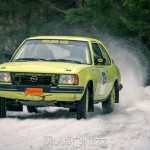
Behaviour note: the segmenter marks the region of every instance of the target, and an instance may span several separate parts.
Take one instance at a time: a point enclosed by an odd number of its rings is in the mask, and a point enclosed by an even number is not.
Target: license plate
[[[25,90],[25,94],[28,95],[42,95],[43,93],[43,89],[41,88],[26,88]]]

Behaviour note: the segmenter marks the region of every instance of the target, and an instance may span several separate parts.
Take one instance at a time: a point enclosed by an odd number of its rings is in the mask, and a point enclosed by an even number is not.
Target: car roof
[[[102,42],[98,40],[93,38],[85,37],[71,36],[36,36],[34,37],[27,38],[27,40],[31,40],[44,39],[54,39],[58,40],[56,39],[67,40],[72,40],[83,41],[98,42]]]

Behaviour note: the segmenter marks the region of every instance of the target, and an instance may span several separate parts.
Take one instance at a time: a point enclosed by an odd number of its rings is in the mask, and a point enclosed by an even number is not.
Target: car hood
[[[62,74],[60,73],[65,74],[74,74],[74,73],[82,68],[89,66],[85,64],[75,64],[71,63],[57,62],[37,62],[31,61],[33,62],[13,62],[5,63],[0,65],[0,71],[3,72],[28,72],[45,73],[55,73]]]

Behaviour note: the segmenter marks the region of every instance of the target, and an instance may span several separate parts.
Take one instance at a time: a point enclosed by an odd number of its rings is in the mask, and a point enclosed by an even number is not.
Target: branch
[[[56,5],[51,5],[51,8],[57,11],[62,13],[67,14],[67,11],[61,9],[55,6]]]
[[[82,5],[83,0],[77,0],[75,1],[77,6],[80,8],[84,8],[83,3]]]

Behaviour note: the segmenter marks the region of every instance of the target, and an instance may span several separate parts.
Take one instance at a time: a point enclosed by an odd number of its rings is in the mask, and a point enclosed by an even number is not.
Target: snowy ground
[[[144,88],[140,88],[140,96],[130,103],[128,98],[127,103],[120,102],[122,103],[116,105],[115,110],[112,114],[104,115],[102,113],[100,104],[95,105],[95,113],[88,113],[88,120],[83,120],[77,121],[75,118],[75,113],[69,113],[67,109],[60,108],[60,109],[51,107],[46,109],[41,109],[41,113],[37,114],[28,114],[25,108],[23,113],[16,113],[8,112],[8,119],[0,119],[0,150],[38,150],[61,149],[68,149],[66,150],[75,149],[102,149],[113,150],[111,149],[120,150],[128,150],[126,149],[135,150],[149,150],[150,144],[150,94],[150,87]],[[125,101],[123,90],[121,95]]]

